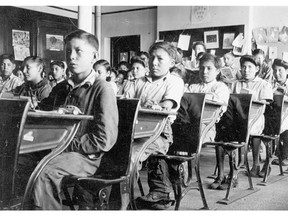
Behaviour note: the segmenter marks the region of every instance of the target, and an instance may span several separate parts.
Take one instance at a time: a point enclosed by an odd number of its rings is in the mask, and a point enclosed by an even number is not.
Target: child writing
[[[155,108],[168,111],[172,109],[178,109],[183,92],[184,86],[183,80],[170,74],[169,69],[175,65],[175,60],[177,57],[177,50],[173,45],[167,42],[159,42],[152,45],[149,50],[149,56],[150,54],[149,63],[150,75],[137,79],[134,84],[128,90],[125,95],[126,98],[140,98],[141,106],[145,108]],[[161,170],[160,172],[164,160],[158,160],[153,162],[149,161],[148,170],[148,179],[150,191],[147,195],[139,198],[142,201],[152,205],[155,201],[159,201],[163,199],[169,199],[169,193],[171,189],[165,190],[163,192],[163,185],[168,184]],[[166,154],[170,145],[172,142],[172,132],[170,122],[168,121],[165,128],[156,141],[152,143],[146,150],[144,156],[139,160],[142,162],[146,160],[151,154]],[[133,155],[137,155],[138,150],[136,145],[133,148]]]
[[[93,65],[97,60],[99,44],[97,38],[93,35],[82,30],[76,30],[65,37],[65,48],[67,64],[69,69],[73,74],[71,78],[67,81],[68,89],[66,97],[65,105],[75,105],[85,114],[94,116],[93,121],[82,121],[76,135],[67,149],[67,150],[50,161],[37,179],[35,183],[32,196],[34,209],[53,210],[62,210],[61,187],[61,181],[66,176],[90,176],[94,174],[99,166],[103,154],[111,149],[116,142],[118,131],[118,113],[115,95],[110,85],[105,81],[97,78],[97,74],[93,69]]]
[[[272,101],[273,97],[272,86],[266,81],[258,77],[259,69],[259,65],[254,56],[246,55],[241,57],[240,62],[241,68],[242,80],[239,80],[232,84],[232,93],[247,93],[252,94],[252,100],[261,101]],[[213,189],[225,189],[228,187],[228,183],[224,181],[224,152],[222,147],[216,147],[216,155],[218,170],[218,175],[214,182],[209,186]],[[259,153],[261,141],[260,138],[252,138],[252,147],[253,163],[251,171],[251,177],[264,177],[265,167],[260,172]],[[261,117],[256,121],[250,131],[250,134],[255,135],[261,134],[264,128],[264,112]],[[219,137],[224,136],[227,131],[223,130],[225,131],[221,131]],[[233,119],[228,119],[227,121],[233,122]],[[232,118],[234,116],[229,116]]]
[[[287,100],[288,92],[288,78],[287,80],[288,72],[288,63],[283,60],[279,59],[275,59],[272,65],[274,77],[273,90],[274,94],[284,94]],[[281,125],[281,130],[280,139],[283,143],[283,147],[282,151],[279,151],[279,149],[276,150],[276,154],[281,154],[282,162],[282,166],[288,166],[288,118],[285,118]],[[271,164],[279,165],[279,161],[278,159],[274,159]]]

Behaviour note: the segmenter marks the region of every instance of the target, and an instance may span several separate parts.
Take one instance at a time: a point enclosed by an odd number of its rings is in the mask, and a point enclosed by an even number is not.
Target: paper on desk
[[[189,45],[191,36],[189,35],[181,35],[180,33],[177,47],[183,50],[187,50],[189,49]]]

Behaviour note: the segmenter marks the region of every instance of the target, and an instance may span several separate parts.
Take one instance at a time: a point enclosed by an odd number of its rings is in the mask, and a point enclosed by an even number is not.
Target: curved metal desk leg
[[[32,191],[35,183],[40,174],[46,165],[54,158],[63,152],[68,146],[72,140],[76,133],[80,124],[80,122],[76,123],[75,123],[70,133],[70,135],[68,139],[60,146],[55,149],[49,154],[44,157],[38,164],[32,173],[28,181],[25,191],[22,203],[22,209],[25,209],[30,208],[30,204],[29,204]]]

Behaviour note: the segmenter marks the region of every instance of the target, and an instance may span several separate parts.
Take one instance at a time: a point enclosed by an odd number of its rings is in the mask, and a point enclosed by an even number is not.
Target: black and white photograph
[[[17,214],[121,214],[159,214],[173,214],[174,210],[184,214],[287,214],[288,205],[288,3],[267,2],[204,0],[165,2],[148,0],[144,2],[107,0],[63,1],[48,0],[39,1],[1,0],[0,7],[0,213],[4,215]]]

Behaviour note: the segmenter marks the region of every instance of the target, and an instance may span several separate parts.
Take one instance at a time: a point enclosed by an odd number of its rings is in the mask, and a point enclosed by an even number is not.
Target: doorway
[[[131,35],[133,36],[129,36],[113,37],[111,39],[111,62],[112,66],[116,68],[119,62],[121,61],[125,61],[130,62],[131,57],[135,55],[137,55],[138,52],[140,52],[140,35]]]

